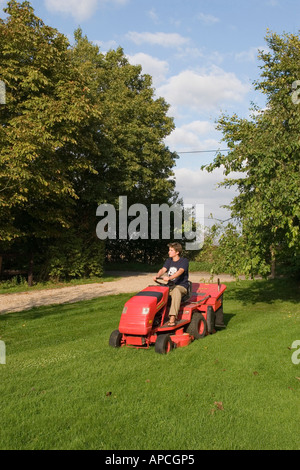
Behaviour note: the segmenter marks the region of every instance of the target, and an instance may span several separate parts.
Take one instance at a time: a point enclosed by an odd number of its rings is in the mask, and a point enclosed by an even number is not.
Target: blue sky
[[[280,34],[284,32],[297,34],[299,30],[300,0],[107,0],[31,0],[36,13],[47,24],[53,26],[73,40],[73,32],[79,26],[91,41],[99,45],[102,52],[121,46],[131,63],[142,65],[144,72],[152,75],[157,96],[163,96],[170,105],[169,114],[175,118],[176,130],[165,140],[170,149],[178,152],[201,151],[201,153],[181,153],[175,171],[177,188],[185,203],[196,204],[205,204],[205,217],[212,213],[215,218],[225,220],[229,214],[219,206],[232,200],[233,190],[216,189],[216,184],[224,178],[221,170],[208,174],[200,170],[201,165],[212,162],[215,153],[205,151],[224,148],[224,144],[220,143],[221,135],[215,129],[215,121],[222,112],[247,117],[252,100],[264,108],[264,97],[253,91],[253,81],[259,77],[258,49],[266,49],[265,36],[268,28]],[[0,0],[0,7],[7,2]]]

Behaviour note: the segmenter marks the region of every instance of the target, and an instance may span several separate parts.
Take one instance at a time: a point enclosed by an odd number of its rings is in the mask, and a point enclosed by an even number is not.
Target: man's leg
[[[171,305],[169,313],[169,324],[175,324],[176,319],[178,314],[181,302],[182,296],[186,295],[187,291],[187,289],[182,286],[177,286],[171,291],[170,295],[172,299]]]

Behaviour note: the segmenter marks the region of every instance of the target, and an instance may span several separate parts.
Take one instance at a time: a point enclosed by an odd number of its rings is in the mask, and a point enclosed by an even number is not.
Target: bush
[[[102,277],[105,255],[105,244],[99,240],[95,238],[89,240],[83,236],[78,236],[74,233],[70,233],[68,237],[58,240],[50,246],[47,254],[47,258],[41,271],[41,276],[44,280],[49,278],[56,281],[82,277],[89,277],[93,276]]]

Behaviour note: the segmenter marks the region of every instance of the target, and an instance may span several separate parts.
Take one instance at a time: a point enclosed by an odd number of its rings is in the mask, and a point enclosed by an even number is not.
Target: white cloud
[[[149,74],[153,77],[153,84],[155,87],[165,80],[169,67],[168,62],[160,60],[147,54],[143,53],[138,53],[132,56],[128,55],[127,57],[129,61],[132,65],[142,65],[142,73]]]
[[[235,54],[235,59],[239,62],[254,62],[258,59],[258,55],[259,51],[261,51],[268,52],[268,48],[265,46],[261,46],[259,47],[251,47],[247,50],[239,52]]]
[[[175,169],[176,189],[185,204],[204,204],[205,220],[205,225],[210,225],[216,221],[209,221],[208,219],[211,213],[214,218],[224,221],[230,217],[230,212],[220,206],[228,205],[237,194],[235,188],[225,189],[227,188],[217,188],[218,184],[224,180],[223,168],[216,169],[211,174],[204,170],[192,170],[185,168]],[[238,174],[231,174],[232,178]]]
[[[95,12],[98,6],[102,6],[105,4],[109,3],[117,5],[125,5],[129,0],[45,0],[45,5],[48,10],[54,12],[68,14],[72,16],[75,20],[79,21],[84,21],[90,18]]]
[[[208,14],[201,13],[197,15],[197,18],[203,23],[209,25],[217,23],[220,21],[219,18],[216,17],[212,15]]]
[[[199,111],[210,111],[218,109],[224,105],[233,103],[242,102],[246,95],[250,89],[250,85],[242,83],[234,73],[230,72],[226,72],[217,66],[214,66],[208,71],[197,72],[192,70],[186,70],[170,78],[167,83],[163,85],[157,90],[157,94],[164,97],[169,104],[173,107],[172,113],[177,114],[178,107],[187,108]]]
[[[180,127],[176,127],[175,129],[165,140],[166,145],[173,151],[181,152],[194,151],[214,150],[220,148],[219,133],[215,129],[214,124],[208,121],[201,121],[193,121]]]
[[[256,47],[251,47],[247,50],[236,53],[234,57],[239,62],[254,62],[258,60],[259,60],[258,56],[261,51],[262,53],[266,54],[271,52],[268,46],[264,45]]]
[[[65,1],[57,0],[45,0],[46,8],[50,11],[61,13],[69,14],[73,16],[77,20],[81,20],[83,21],[89,18],[95,11],[97,7],[97,0],[63,0]]]
[[[153,22],[157,24],[159,22],[159,18],[156,12],[155,8],[153,8],[147,12],[147,14],[153,21]]]
[[[157,45],[165,47],[178,47],[183,45],[189,43],[190,39],[182,36],[177,33],[168,33],[158,32],[154,33],[146,32],[140,33],[131,31],[126,35],[127,39],[131,40],[133,42],[138,45],[145,43],[153,45]]]
[[[200,48],[187,46],[188,47],[179,47],[175,57],[181,60],[189,61],[193,60],[197,60],[201,57],[202,59],[204,56],[204,48]]]
[[[104,41],[97,40],[92,43],[95,44],[98,46],[99,46],[101,52],[104,53],[111,49],[115,49],[118,47],[118,43],[114,40]]]

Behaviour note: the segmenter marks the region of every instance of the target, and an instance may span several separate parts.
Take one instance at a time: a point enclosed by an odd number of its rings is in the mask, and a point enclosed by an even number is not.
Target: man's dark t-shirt
[[[189,264],[188,260],[186,258],[182,257],[177,261],[173,261],[172,258],[168,258],[165,263],[164,266],[167,270],[167,274],[170,276],[175,274],[180,268],[184,269],[184,273],[178,277],[173,280],[175,284],[176,285],[180,285],[188,289]]]

